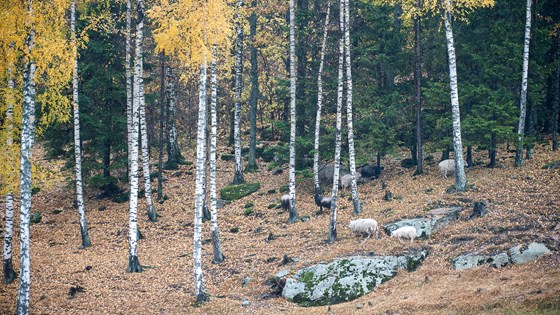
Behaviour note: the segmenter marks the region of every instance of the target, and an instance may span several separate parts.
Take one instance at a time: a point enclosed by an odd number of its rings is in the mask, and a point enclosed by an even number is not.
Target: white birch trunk
[[[240,184],[244,182],[243,169],[241,151],[241,102],[242,92],[243,48],[243,31],[241,10],[243,5],[243,0],[238,0],[237,4],[236,31],[237,32],[236,47],[235,76],[235,87],[234,120],[234,136],[235,160],[233,184],[236,185]]]
[[[20,213],[20,277],[15,314],[29,314],[30,284],[30,213],[32,200],[31,196],[32,180],[32,173],[31,158],[34,139],[35,117],[35,100],[36,96],[35,83],[35,72],[36,66],[32,54],[34,48],[35,30],[31,21],[26,21],[26,26],[27,36],[25,45],[27,50],[27,55],[24,66],[24,85],[23,98],[21,142],[20,169],[20,198],[21,202]],[[27,0],[29,18],[33,19],[33,0]]]
[[[148,217],[151,222],[157,222],[157,213],[153,201],[151,189],[150,170],[149,161],[148,142],[146,116],[143,74],[143,37],[144,15],[144,7],[143,0],[138,0],[137,7],[137,17],[138,19],[136,27],[136,56],[135,65],[137,68],[137,73],[135,73],[135,82],[137,83],[139,107],[141,141],[143,177]]]
[[[76,190],[76,198],[78,209],[81,237],[82,243],[80,248],[86,248],[91,246],[91,242],[87,227],[84,204],[82,178],[81,155],[80,123],[79,111],[78,88],[78,56],[77,47],[76,24],[76,0],[73,0],[71,7],[71,32],[74,58],[73,81],[73,105],[74,127],[74,138],[75,160]]]
[[[344,87],[343,82],[344,72],[343,68],[344,58],[344,36],[343,32],[344,28],[344,13],[345,9],[343,1],[340,1],[340,17],[339,24],[340,28],[339,49],[338,81],[337,94],[337,108],[336,123],[335,146],[334,169],[332,190],[331,199],[332,197],[330,212],[329,233],[327,243],[333,243],[337,237],[337,212],[338,188],[340,169],[341,143],[342,113],[343,93]]]
[[[199,111],[198,124],[197,147],[196,178],[195,200],[194,233],[193,267],[194,271],[194,278],[196,301],[201,303],[210,299],[205,291],[204,284],[202,264],[202,214],[204,203],[204,183],[206,180],[206,95],[206,62],[201,67],[200,73],[199,90]]]
[[[349,4],[349,0],[344,0],[344,22],[345,26],[344,30],[344,46],[346,62],[347,88],[347,96],[346,100],[347,104],[347,114],[348,136],[350,171],[352,178],[351,184],[353,208],[353,214],[361,214],[361,204],[358,195],[355,156],[353,131],[353,90],[351,66],[351,57],[350,34],[350,18],[349,13],[350,9]]]
[[[14,205],[13,192],[10,190],[7,194],[5,203],[6,207],[3,249],[3,270],[4,284],[8,284],[14,281],[17,277],[17,276],[13,268],[12,251],[13,227]],[[14,164],[12,151],[13,141],[13,120],[14,98],[14,93],[13,68],[10,66],[8,74],[8,89],[6,99],[8,103],[6,114],[6,135],[7,133],[6,141],[8,153],[8,162],[10,170],[14,170]]]
[[[526,20],[524,42],[523,61],[522,76],[520,100],[520,112],[518,128],[518,140],[515,161],[515,166],[523,166],[523,152],[522,152],[525,130],[526,111],[528,76],[529,54],[531,31],[531,10],[532,0],[527,0],[526,7]]]
[[[216,174],[217,168],[216,164],[217,156],[217,77],[215,47],[213,48],[213,57],[211,67],[211,134],[210,155],[210,195],[211,217],[211,227],[213,251],[214,256],[213,263],[221,263],[224,259],[224,258],[221,246],[220,234],[218,225],[217,208]]]
[[[128,163],[128,182],[129,192],[130,194],[131,174],[131,164],[130,155],[132,150],[131,143],[133,126],[132,125],[132,115],[133,97],[132,84],[131,61],[131,0],[127,0],[126,23],[126,37],[125,60],[126,90],[127,99],[126,103],[127,117],[127,138],[129,139],[127,142],[127,148],[129,156]]]
[[[466,186],[466,177],[464,167],[464,162],[462,148],[459,101],[456,64],[456,59],[451,22],[450,5],[450,0],[446,0],[447,7],[445,17],[445,23],[447,46],[448,50],[449,68],[452,113],[453,133],[454,158],[455,162],[455,189],[459,191],[465,190]]]
[[[290,120],[291,124],[290,131],[290,150],[289,173],[289,188],[290,200],[289,219],[289,223],[293,223],[297,221],[298,217],[296,205],[296,187],[295,168],[296,150],[295,146],[296,136],[296,92],[295,51],[295,0],[290,0],[290,100]]]
[[[131,117],[132,129],[129,140],[131,150],[129,156],[131,166],[130,175],[130,196],[129,200],[130,204],[129,221],[129,262],[127,272],[142,272],[142,267],[139,262],[138,257],[138,200],[139,164],[138,166],[139,154],[138,149],[140,122],[140,113],[141,99],[143,96],[143,92],[141,88],[142,80],[142,23],[137,23],[136,28],[134,67],[133,100]],[[137,5],[140,12],[143,0],[139,0]]]
[[[322,194],[319,181],[319,155],[320,133],[320,126],[322,109],[323,93],[322,77],[323,73],[325,53],[328,33],[328,27],[330,15],[331,2],[329,1],[327,5],[327,11],[324,25],[323,34],[320,57],[320,61],[318,73],[318,89],[317,110],[315,128],[314,155],[314,178],[315,194]]]

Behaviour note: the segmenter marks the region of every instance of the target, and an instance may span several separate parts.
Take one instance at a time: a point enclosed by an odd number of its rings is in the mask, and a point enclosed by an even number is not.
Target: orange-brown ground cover
[[[468,183],[475,188],[463,193],[446,194],[444,190],[453,184],[453,179],[441,179],[435,165],[427,166],[425,175],[412,177],[413,170],[402,169],[396,159],[384,159],[385,169],[382,177],[396,198],[392,201],[383,201],[379,180],[358,186],[364,210],[360,217],[374,217],[382,224],[402,218],[424,215],[429,203],[460,204],[466,208],[460,220],[426,240],[419,240],[411,244],[386,237],[363,240],[352,235],[346,227],[351,218],[351,203],[344,197],[339,214],[338,239],[334,244],[326,245],[328,216],[316,217],[311,178],[298,183],[297,207],[300,215],[310,215],[311,221],[286,224],[288,214],[267,207],[282,195],[277,188],[287,183],[287,172],[273,176],[261,162],[261,172],[245,175],[247,181],[261,181],[261,191],[219,209],[222,245],[226,259],[221,265],[212,264],[211,243],[205,243],[203,257],[205,284],[212,300],[199,307],[193,305],[192,238],[194,173],[194,166],[182,166],[180,176],[173,171],[166,172],[165,192],[170,199],[158,206],[159,222],[149,223],[142,199],[140,205],[140,228],[146,238],[139,243],[139,263],[151,267],[138,274],[127,274],[127,251],[128,203],[119,204],[106,200],[87,199],[87,216],[93,247],[80,251],[78,216],[72,206],[72,190],[60,182],[34,196],[33,211],[42,211],[43,221],[31,227],[31,314],[328,314],[544,314],[560,314],[560,170],[541,170],[543,164],[560,159],[560,153],[551,153],[549,145],[536,147],[535,157],[520,168],[511,167],[513,154],[504,152],[500,157],[502,168],[488,169],[481,164],[467,170]],[[271,291],[263,282],[282,269],[296,270],[305,266],[339,257],[364,254],[399,254],[410,247],[430,247],[430,255],[416,272],[400,271],[395,278],[375,288],[373,292],[354,301],[328,307],[303,308],[281,298],[263,299],[263,295]],[[543,241],[554,253],[534,262],[497,269],[484,266],[464,271],[454,271],[449,261],[460,254],[473,251],[492,253],[532,241]],[[17,282],[0,286],[0,314],[11,314],[15,308]],[[471,201],[487,200],[490,210],[487,216],[469,221],[465,220],[471,209]],[[223,187],[232,179],[233,163],[219,160],[218,187]],[[14,239],[14,266],[19,270],[19,234],[17,230]],[[255,211],[250,217],[243,214],[246,202],[253,202]],[[285,266],[279,265],[284,255],[300,260]],[[69,289],[79,285],[86,290],[70,298]],[[209,222],[204,225],[203,239],[211,239]],[[248,286],[241,287],[242,279],[251,278]],[[242,300],[250,300],[251,306],[241,307]],[[487,153],[481,152],[475,157],[483,161]],[[55,209],[64,209],[59,215],[51,212]],[[229,231],[235,227],[239,228],[238,234]],[[278,238],[268,241],[270,233]],[[277,193],[266,193],[275,188]]]

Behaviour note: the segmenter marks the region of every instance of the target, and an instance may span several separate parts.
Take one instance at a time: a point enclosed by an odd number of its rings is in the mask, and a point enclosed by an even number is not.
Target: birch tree
[[[203,63],[200,70],[199,87],[199,106],[197,140],[196,180],[195,199],[194,240],[194,251],[193,255],[194,263],[194,271],[195,293],[197,302],[204,302],[209,300],[209,295],[205,292],[202,263],[202,221],[204,201],[204,181],[206,181],[206,100],[206,64]]]
[[[290,146],[289,177],[289,190],[290,198],[289,219],[289,223],[295,223],[298,219],[298,214],[296,208],[296,185],[295,170],[296,150],[295,146],[296,136],[296,86],[295,57],[295,5],[294,0],[290,0],[290,39],[289,37],[290,55]]]
[[[455,49],[453,39],[453,35],[451,23],[451,7],[450,0],[446,0],[446,4],[447,6],[444,20],[448,54],[449,70],[451,97],[453,131],[454,161],[455,159],[455,189],[459,191],[465,190],[467,181],[464,166],[462,140],[461,135],[460,114],[458,88]]]
[[[350,13],[349,0],[344,0],[344,47],[346,63],[346,72],[347,94],[346,103],[347,101],[347,114],[348,136],[350,171],[352,178],[351,186],[352,192],[353,214],[361,214],[361,204],[358,195],[356,176],[355,149],[354,148],[353,121],[353,106],[352,102],[353,94],[352,76],[351,67],[351,57],[350,34]]]
[[[21,204],[20,209],[20,277],[15,314],[29,314],[30,286],[30,220],[32,179],[31,158],[35,132],[35,101],[36,97],[35,78],[36,64],[32,55],[35,43],[35,31],[33,5],[33,0],[27,0],[27,15],[25,23],[26,32],[25,49],[26,56],[24,61],[23,78],[24,89],[22,115],[21,147],[20,160],[20,200]]]
[[[517,132],[518,138],[515,160],[515,166],[519,167],[523,165],[523,145],[525,130],[525,126],[527,102],[528,66],[529,68],[529,54],[531,31],[531,10],[532,0],[526,0],[526,20],[524,41],[523,60],[522,77],[520,99],[520,111],[518,128]]]
[[[139,144],[140,120],[140,109],[142,105],[143,98],[142,65],[142,49],[143,17],[143,5],[142,0],[138,0],[137,5],[137,11],[139,20],[136,26],[134,69],[133,97],[131,117],[132,129],[129,135],[129,145],[131,149],[129,157],[131,167],[130,171],[129,224],[129,260],[127,272],[142,272],[142,267],[139,262],[138,255],[138,208],[139,156],[138,148]]]
[[[125,65],[126,87],[127,102],[126,100],[127,120],[127,148],[129,157],[127,162],[128,166],[127,172],[128,174],[128,181],[129,195],[131,188],[131,160],[130,158],[132,150],[131,143],[133,127],[132,122],[133,114],[132,116],[133,99],[132,82],[131,59],[131,34],[132,30],[131,25],[131,8],[132,10],[131,0],[127,0],[126,17],[126,28]]]
[[[327,241],[329,243],[333,243],[337,237],[337,213],[338,191],[338,187],[340,168],[341,142],[342,114],[343,92],[344,87],[343,83],[344,75],[344,71],[343,67],[344,61],[344,23],[345,19],[344,10],[345,12],[344,0],[340,1],[340,11],[339,24],[341,32],[339,40],[339,54],[337,100],[336,128],[335,135],[335,146],[334,169],[332,190],[331,197],[332,198],[330,212],[329,234]]]
[[[331,2],[329,1],[327,4],[327,11],[324,24],[323,33],[320,56],[320,61],[319,65],[317,87],[318,85],[317,108],[315,128],[314,153],[314,191],[316,195],[322,193],[319,181],[319,161],[320,127],[322,110],[323,92],[322,76],[323,74],[325,54],[327,41],[328,31],[328,27],[330,15]]]
[[[79,220],[82,244],[80,248],[86,248],[91,246],[91,242],[88,231],[86,220],[83,194],[82,181],[81,145],[80,130],[80,123],[78,95],[78,60],[76,28],[76,1],[73,0],[71,7],[71,36],[73,48],[74,64],[72,85],[74,126],[74,145],[75,165],[76,187],[76,199],[78,207]]]
[[[136,40],[135,52],[136,56],[135,61],[135,78],[134,76],[135,87],[134,87],[138,94],[136,101],[139,102],[138,106],[139,110],[141,146],[142,152],[142,165],[144,186],[148,217],[151,222],[157,222],[157,213],[153,201],[151,190],[149,158],[148,145],[147,126],[145,110],[144,82],[143,77],[143,46],[143,30],[145,13],[143,0],[137,0],[137,7]]]
[[[3,274],[4,284],[8,284],[14,281],[18,277],[13,268],[12,253],[13,224],[14,206],[13,191],[10,189],[6,195],[6,199],[5,203],[6,209],[4,233],[3,260]],[[8,70],[8,90],[6,98],[7,103],[6,118],[6,147],[9,167],[11,168],[14,164],[13,158],[11,153],[13,144],[14,106],[14,91],[13,66],[12,64]]]
[[[242,85],[243,55],[243,37],[242,16],[241,12],[243,4],[243,0],[238,0],[237,3],[236,26],[236,38],[235,75],[235,89],[234,112],[234,138],[235,160],[233,184],[235,185],[242,184],[244,181],[242,165],[241,146],[241,107]]]
[[[215,47],[213,50],[213,56],[211,67],[211,133],[210,156],[210,195],[211,217],[211,232],[214,258],[213,259],[213,263],[220,263],[225,259],[222,251],[220,237],[220,233],[218,225],[217,208],[216,178],[217,140],[217,69]]]

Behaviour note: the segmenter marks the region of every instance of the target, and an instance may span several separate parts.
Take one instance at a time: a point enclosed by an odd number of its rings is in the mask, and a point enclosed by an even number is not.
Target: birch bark
[[[34,141],[35,115],[35,100],[36,96],[35,81],[35,72],[36,68],[35,61],[32,54],[34,48],[35,34],[34,26],[32,21],[33,17],[33,0],[27,0],[29,19],[26,23],[26,29],[27,35],[25,43],[25,47],[27,55],[24,66],[23,78],[24,82],[21,141],[20,168],[20,196],[21,201],[20,212],[20,277],[15,314],[29,314],[30,287],[30,212],[31,208],[32,168],[31,163],[32,149]]]
[[[215,48],[214,48],[212,64],[211,65],[211,133],[210,156],[210,196],[211,218],[211,228],[213,251],[214,257],[212,262],[217,264],[223,262],[224,258],[221,246],[220,234],[218,225],[217,208],[216,174],[217,168],[216,164],[217,156],[217,73],[217,69],[215,53]]]
[[[327,11],[323,31],[322,43],[321,48],[320,57],[320,61],[318,73],[318,87],[317,108],[315,128],[314,155],[314,180],[315,194],[322,194],[321,189],[319,181],[319,155],[320,133],[320,126],[322,110],[323,92],[322,78],[324,66],[325,53],[328,33],[328,27],[330,15],[331,2],[329,1],[327,5]]]
[[[197,148],[196,176],[194,230],[193,263],[194,275],[195,293],[197,302],[204,302],[209,300],[209,295],[205,292],[202,265],[202,214],[204,203],[204,181],[206,181],[206,91],[206,63],[201,66],[199,82],[199,110],[198,125]]]
[[[450,5],[450,0],[446,0],[447,9],[446,7],[445,21],[446,37],[448,51],[451,97],[453,132],[453,142],[455,166],[455,189],[459,191],[465,190],[466,186],[466,179],[462,149],[462,144],[460,118],[457,76],[455,51],[453,37],[451,22]]]
[[[142,43],[142,18],[139,17],[139,22],[136,27],[134,70],[133,97],[131,119],[132,126],[129,141],[131,150],[129,156],[131,166],[130,175],[130,195],[129,200],[130,204],[129,211],[129,262],[127,272],[142,272],[142,267],[139,262],[138,257],[138,217],[137,212],[138,208],[139,156],[138,147],[140,127],[140,109],[143,96],[142,81],[142,51],[141,47]],[[138,13],[142,14],[141,10],[143,9],[142,0],[138,0],[137,7]]]
[[[525,130],[526,111],[527,103],[527,92],[528,76],[529,54],[531,31],[531,10],[532,0],[527,0],[526,5],[526,20],[524,42],[523,61],[522,76],[520,100],[520,112],[518,128],[518,140],[515,161],[515,166],[523,166],[523,145]]]
[[[74,59],[73,80],[73,102],[74,130],[75,167],[76,185],[76,197],[78,209],[81,237],[82,244],[80,248],[86,248],[91,246],[91,240],[88,231],[85,213],[85,208],[84,204],[82,178],[81,155],[80,122],[79,110],[78,77],[78,56],[77,47],[76,24],[76,1],[74,0],[71,6],[71,33],[73,48]]]
[[[338,187],[340,168],[341,142],[342,114],[343,92],[344,87],[343,83],[344,71],[343,67],[344,59],[344,36],[343,32],[344,26],[344,13],[345,9],[344,5],[344,1],[340,1],[340,20],[339,24],[341,32],[339,40],[339,54],[337,98],[336,132],[335,139],[335,146],[334,169],[332,190],[331,197],[332,198],[330,212],[329,233],[327,243],[333,243],[337,237],[337,211],[338,191]]]
[[[13,268],[12,252],[13,244],[12,242],[13,238],[13,227],[14,205],[13,192],[11,191],[6,194],[6,209],[3,248],[3,274],[4,284],[8,284],[14,281],[18,277]],[[6,141],[9,159],[8,162],[11,170],[14,165],[14,163],[11,152],[13,144],[13,127],[14,93],[13,68],[10,66],[8,76],[8,89],[6,99],[8,104],[6,114],[6,126],[7,124],[6,133],[7,134]]]
[[[241,11],[243,4],[243,0],[238,0],[237,5],[236,30],[237,34],[236,43],[235,79],[235,92],[234,113],[235,120],[234,125],[234,136],[235,160],[233,184],[236,185],[243,183],[244,181],[242,165],[241,146],[241,107],[242,85],[243,55],[243,28],[241,22],[242,18]]]
[[[345,8],[344,9],[344,46],[346,62],[346,70],[347,96],[346,100],[347,104],[347,114],[348,136],[350,171],[352,178],[351,186],[352,192],[353,214],[357,215],[361,213],[361,205],[358,194],[357,183],[354,142],[353,129],[353,90],[351,66],[351,57],[350,34],[350,13],[349,0],[343,0]]]
[[[290,200],[289,219],[289,223],[295,223],[298,219],[298,215],[296,205],[296,193],[295,170],[296,150],[295,146],[296,136],[296,76],[295,67],[296,63],[295,56],[295,5],[294,0],[290,0],[290,120],[291,124],[290,131],[290,146],[289,177],[289,188]]]

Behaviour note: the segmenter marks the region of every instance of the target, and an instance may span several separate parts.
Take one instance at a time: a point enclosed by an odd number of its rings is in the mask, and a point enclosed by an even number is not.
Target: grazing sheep
[[[290,206],[290,195],[286,194],[287,195],[283,195],[281,199],[281,205],[283,210],[289,210]]]
[[[344,190],[349,187],[351,186],[352,180],[352,175],[350,174],[346,174],[342,176],[341,177],[339,183],[342,189]],[[357,172],[356,175],[357,178],[356,179],[357,182],[361,181],[361,174]]]
[[[319,174],[318,172],[319,177],[319,181],[322,183],[332,183],[334,174],[334,163],[326,163],[328,164],[323,164],[319,166]]]
[[[361,219],[350,221],[349,226],[348,224],[349,229],[353,231],[355,233],[360,233],[360,235],[362,235],[366,234],[368,238],[375,233],[376,239],[380,238],[379,237],[379,233],[378,224],[376,220],[369,218],[365,218],[367,219]]]
[[[360,170],[360,174],[363,179],[364,183],[366,179],[375,179],[379,178],[384,167],[377,166],[373,166],[367,163],[362,166]]]
[[[392,232],[391,235],[392,238],[397,237],[400,241],[401,239],[402,238],[408,238],[411,240],[411,244],[416,236],[416,228],[412,226],[405,226],[397,229]]]
[[[317,193],[317,194],[314,195],[314,198],[316,205],[320,207],[320,212],[324,211],[323,210],[323,207],[330,209],[331,208],[332,198],[330,197],[324,197]]]
[[[439,166],[440,174],[445,178],[447,178],[447,173],[450,172],[454,173],[455,169],[455,163],[454,159],[447,159],[442,161],[438,164]],[[468,167],[468,164],[466,162],[464,163],[465,167]]]

